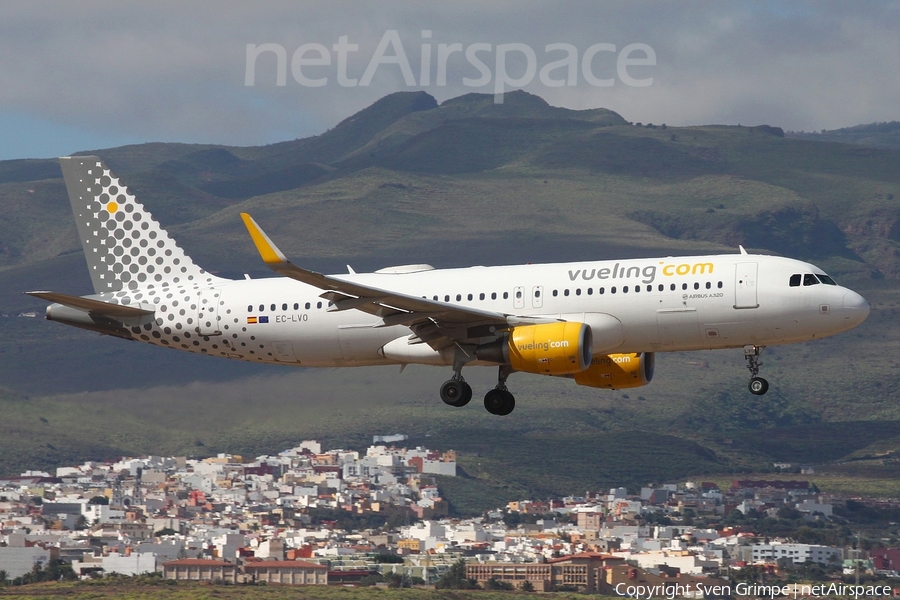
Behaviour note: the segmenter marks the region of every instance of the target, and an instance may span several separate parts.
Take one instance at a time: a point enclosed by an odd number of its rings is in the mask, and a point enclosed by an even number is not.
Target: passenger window
[[[462,297],[461,294],[457,294],[456,296],[456,300],[457,302],[461,301]]]
[[[540,290],[535,290],[534,294],[535,298],[540,298],[541,294]]]
[[[517,299],[521,299],[522,297],[522,292],[521,290],[517,290],[516,293],[516,297]]]
[[[717,285],[718,288],[721,289],[723,288],[723,282],[721,281],[719,281]]]
[[[434,301],[438,301],[438,296],[436,295],[434,295],[433,298]]]
[[[578,287],[575,291],[576,295],[580,296],[581,294],[581,289],[579,288]]]
[[[492,292],[491,297],[492,300],[496,300],[497,296],[496,292]]]
[[[706,289],[711,289],[711,282],[706,282],[706,286],[705,284]]]
[[[611,288],[611,293],[614,294],[616,293],[616,287],[614,286],[612,287]]]
[[[659,292],[663,292],[665,288],[666,287],[662,284],[659,284],[658,289]]]
[[[485,298],[485,294],[484,293],[480,293],[479,295],[479,299],[482,300],[486,299]]]
[[[473,295],[471,293],[467,295],[467,299],[470,301],[474,300],[473,299]]]
[[[261,312],[265,310],[265,309],[264,305],[260,304],[259,307],[259,311]]]
[[[450,301],[450,297],[449,295],[445,295],[444,300],[445,302],[449,302]]]
[[[305,303],[305,309],[309,310],[311,306],[309,302]]]
[[[300,309],[299,308],[299,303],[294,303],[293,305],[293,309],[296,310]]]
[[[287,303],[283,303],[282,306],[282,310],[285,311],[288,309],[288,305]]]
[[[688,284],[687,283],[683,283],[682,285],[682,289],[685,290],[689,289],[688,288]]]
[[[553,290],[552,295],[552,296],[557,297],[558,295],[558,290]]]
[[[508,292],[503,292],[503,298],[504,300],[508,299]]]
[[[569,291],[570,290],[566,289],[564,291],[564,296],[569,296]]]
[[[818,280],[814,274],[804,274],[803,283],[804,286],[810,286],[819,284]]]
[[[629,290],[629,286],[623,286],[622,291],[624,292],[622,293],[627,293]]]
[[[651,292],[652,290],[652,285],[647,285],[646,290],[647,292]]]
[[[801,285],[801,275],[799,274],[795,274],[790,277],[790,287],[797,287]]]
[[[670,289],[671,291],[675,291],[676,289],[676,283],[675,285],[674,283],[670,285]]]
[[[276,309],[276,305],[275,304],[271,304],[270,306],[270,310],[273,311],[277,310]]]
[[[587,288],[587,295],[592,295],[593,293],[593,289],[591,288]]]
[[[634,290],[637,294],[638,293],[641,291],[641,287],[640,285],[636,285],[634,288]]]
[[[694,285],[694,289],[697,290],[701,287],[700,286],[699,282],[695,282]]]
[[[253,311],[253,307],[252,305],[248,305],[248,313],[251,313]]]
[[[604,287],[600,287],[598,290],[598,293],[601,295],[605,294],[605,289]]]

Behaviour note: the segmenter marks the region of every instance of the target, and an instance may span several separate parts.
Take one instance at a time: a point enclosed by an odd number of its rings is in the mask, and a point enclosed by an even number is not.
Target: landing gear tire
[[[752,394],[760,396],[766,394],[769,388],[769,384],[766,379],[759,377],[752,377],[749,383],[749,390]]]
[[[487,411],[494,415],[503,416],[510,414],[515,409],[515,398],[509,391],[495,388],[487,392],[484,398],[484,405]]]
[[[440,389],[440,396],[442,401],[450,406],[459,407],[465,406],[472,399],[472,391],[471,386],[464,381],[452,379],[445,382]]]
[[[762,364],[759,359],[761,353],[764,347],[753,345],[748,345],[744,347],[744,354],[747,361],[747,367],[751,373],[751,377],[748,387],[751,393],[758,396],[764,395],[768,390],[769,386],[768,381],[758,375]]]

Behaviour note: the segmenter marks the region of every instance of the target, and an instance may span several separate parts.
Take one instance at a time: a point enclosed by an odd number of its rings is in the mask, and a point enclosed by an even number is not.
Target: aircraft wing
[[[457,342],[491,336],[495,331],[508,329],[517,325],[553,321],[545,318],[523,317],[440,302],[359,284],[298,267],[290,262],[252,218],[249,214],[240,213],[245,225],[264,262],[275,272],[323,290],[321,297],[333,302],[328,311],[355,309],[378,317],[382,320],[375,327],[402,325],[410,327],[419,339],[410,342],[423,341],[437,350]]]

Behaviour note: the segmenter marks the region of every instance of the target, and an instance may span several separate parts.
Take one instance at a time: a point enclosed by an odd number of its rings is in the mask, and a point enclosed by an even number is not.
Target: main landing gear
[[[499,368],[498,381],[496,387],[488,391],[484,397],[484,405],[487,411],[494,415],[503,416],[510,414],[515,409],[515,397],[507,390],[506,381],[512,370],[509,366],[504,365]],[[472,389],[465,381],[459,371],[455,371],[451,379],[445,382],[440,389],[441,400],[450,406],[459,407],[467,405],[472,397]]]
[[[513,370],[507,365],[503,365],[499,367],[498,382],[494,389],[488,391],[484,398],[484,407],[492,414],[502,416],[510,414],[515,409],[515,399],[512,393],[509,392],[506,386],[506,380]]]
[[[441,385],[440,392],[440,396],[442,401],[450,406],[461,407],[469,403],[472,397],[472,391],[471,387],[463,378],[459,372],[455,372],[452,378]]]
[[[768,391],[769,385],[766,379],[758,376],[760,368],[762,364],[759,360],[760,353],[765,348],[753,345],[744,346],[744,351],[745,359],[749,362],[747,367],[751,373],[751,378],[749,382],[749,391],[755,395],[763,395]]]

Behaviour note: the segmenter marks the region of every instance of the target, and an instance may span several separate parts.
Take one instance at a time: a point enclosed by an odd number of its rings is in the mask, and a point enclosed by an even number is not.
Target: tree
[[[512,590],[514,586],[510,583],[502,580],[498,577],[494,576],[485,583],[485,590]]]
[[[93,496],[88,502],[89,505],[109,505],[109,498],[105,496]]]
[[[361,587],[368,587],[384,581],[384,577],[380,574],[377,573],[375,574],[368,575],[360,579],[358,585]]]
[[[435,583],[435,589],[479,589],[478,583],[473,579],[466,577],[466,563],[464,559],[460,559],[452,565]]]
[[[536,591],[531,581],[526,581],[525,580],[520,589],[524,592],[532,592]]]

